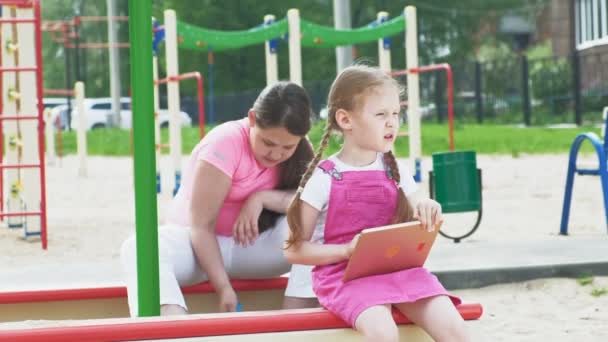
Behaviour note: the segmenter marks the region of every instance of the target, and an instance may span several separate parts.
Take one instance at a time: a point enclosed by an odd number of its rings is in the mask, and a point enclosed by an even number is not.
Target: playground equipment
[[[160,79],[155,78],[155,85],[154,89],[155,93],[155,130],[157,157],[159,160],[161,148],[168,146],[161,143],[160,126],[158,111],[159,110],[158,89],[158,84],[166,84],[172,82],[179,82],[184,80],[193,79],[197,80],[197,90],[199,121],[199,134],[201,139],[205,136],[204,103],[204,97],[203,78],[199,72],[190,72],[171,77]],[[170,151],[179,151],[179,153],[172,153],[175,165],[181,164],[181,140],[179,141],[170,138]],[[181,184],[181,174],[176,172],[175,181],[173,191],[173,195],[175,195]],[[161,192],[161,175],[157,159],[157,192]],[[171,128],[172,117],[170,115],[169,126]],[[175,158],[175,154],[179,154],[180,158],[179,159]],[[180,132],[181,130],[181,122],[178,122]],[[157,70],[156,66],[153,70]],[[171,98],[169,102],[173,101]]]
[[[358,335],[348,325],[324,309],[279,310],[288,278],[281,277],[267,280],[233,280],[232,284],[245,311],[227,314],[213,314],[217,307],[217,298],[212,287],[207,283],[183,288],[190,312],[199,315],[183,317],[178,320],[157,319],[127,319],[128,311],[125,287],[110,287],[86,289],[68,289],[27,292],[0,293],[0,322],[10,322],[28,320],[51,320],[48,324],[38,323],[34,328],[22,329],[0,330],[0,340],[5,339],[19,341],[82,341],[91,339],[100,340],[142,340],[198,337],[197,341],[261,341],[291,341],[295,340],[333,341],[350,340]],[[396,312],[394,316],[399,326],[400,335],[409,341],[430,341],[429,337],[419,328],[409,323],[408,319]],[[482,314],[481,305],[473,303],[459,305],[458,310],[465,320],[477,320]],[[67,319],[88,319],[93,321],[72,322],[68,323],[59,321]]]
[[[600,176],[607,226],[608,224],[608,171],[607,167],[608,143],[608,138],[606,134],[608,130],[608,107],[604,107],[602,116],[604,123],[602,129],[603,141],[594,132],[581,133],[575,138],[571,146],[569,157],[568,168],[564,194],[564,198],[560,228],[560,235],[568,235],[568,224],[574,179],[575,174],[582,175],[589,175]],[[577,159],[581,144],[586,140],[590,141],[594,148],[598,159],[598,168],[579,168],[577,165]]]
[[[6,139],[6,152],[0,146],[0,218],[6,219],[9,228],[23,228],[25,238],[32,236],[40,236],[43,250],[47,248],[44,143],[44,124],[42,94],[43,90],[40,19],[40,4],[38,0],[1,0],[2,14],[0,21],[2,31],[0,71],[1,75],[0,132]]]
[[[448,63],[424,66],[407,70],[395,71],[391,72],[392,77],[442,70],[446,71],[447,95],[449,152],[433,153],[433,171],[429,171],[429,192],[431,197],[441,204],[443,213],[457,213],[473,211],[477,211],[478,215],[474,226],[467,233],[456,236],[446,233],[446,227],[440,230],[440,234],[457,242],[473,234],[480,224],[482,215],[482,189],[481,170],[476,167],[476,155],[474,151],[455,151],[454,132],[453,85],[453,77],[451,68]],[[410,155],[421,156],[420,131],[410,124],[409,128],[410,146]],[[419,183],[421,171],[420,159],[416,159],[415,164],[416,169],[414,177]]]
[[[242,312],[223,314],[210,314],[181,317],[176,320],[153,318],[126,319],[80,322],[54,322],[27,329],[6,329],[0,331],[0,338],[23,341],[45,340],[79,341],[93,338],[101,340],[146,340],[196,337],[201,341],[250,341],[259,340],[286,341],[302,340],[329,341],[349,340],[359,335],[346,324],[324,309],[274,310],[279,308],[286,284],[286,277],[253,281],[241,280],[231,282],[245,311],[262,310],[255,312]],[[148,115],[135,115],[134,126],[135,207],[136,211],[139,306],[141,316],[159,315],[157,218],[156,207],[156,194],[152,191],[155,179],[153,168],[155,162],[154,127]],[[40,318],[53,319],[127,316],[125,287],[107,288],[60,290],[0,294],[0,320],[14,320],[33,319],[36,313],[41,313]],[[133,46],[131,61],[134,113],[150,113],[153,108],[152,69],[151,51],[146,47],[149,42],[151,3],[147,1],[130,1],[129,5],[131,42]],[[193,312],[211,312],[216,310],[217,298],[209,283],[182,289],[189,297],[195,293],[198,298],[187,298]],[[430,337],[400,314],[395,314],[401,338],[411,341],[430,341]],[[482,310],[480,304],[462,304],[458,308],[461,315],[468,320],[480,318]],[[73,308],[74,312],[67,314],[62,309]]]
[[[478,215],[474,226],[467,232],[461,235],[454,235],[445,232],[447,227],[443,226],[440,232],[441,235],[452,240],[457,243],[474,233],[480,224],[482,215],[482,176],[481,169],[477,169],[476,159],[476,155],[474,151],[452,151],[441,153],[435,153],[432,155],[433,161],[433,170],[429,172],[429,192],[432,198],[441,204],[443,214],[477,211]]]
[[[420,117],[420,110],[411,111],[410,107],[419,108],[419,91],[416,86],[415,89],[410,89],[410,84],[419,85],[418,73],[445,70],[447,78],[448,124],[449,147],[450,151],[454,151],[454,137],[453,133],[454,129],[453,94],[453,79],[451,66],[445,62],[441,64],[410,68],[406,70],[390,71],[390,63],[388,66],[391,77],[408,76],[408,94],[408,115],[407,119],[408,125],[409,146],[410,150],[409,155],[414,161],[415,170],[414,175],[414,179],[418,182],[422,181],[421,172],[421,150]],[[415,101],[410,100],[410,95],[413,100]]]
[[[378,41],[378,59],[382,70],[390,71],[391,67],[390,48],[391,42],[389,37],[405,31],[406,70],[428,71],[425,67],[418,69],[417,31],[416,12],[414,7],[408,6],[401,15],[389,20],[387,12],[378,12],[376,20],[369,25],[349,30],[338,30],[301,19],[298,9],[290,9],[285,18],[276,21],[273,15],[265,15],[263,24],[248,30],[238,31],[220,31],[199,27],[176,20],[175,12],[171,10],[165,11],[165,25],[168,76],[178,75],[177,58],[177,47],[185,49],[207,52],[211,61],[215,52],[244,47],[264,43],[265,48],[266,72],[267,84],[278,80],[276,51],[281,40],[287,36],[289,55],[289,77],[292,82],[302,85],[302,71],[301,48],[334,48],[339,46]],[[419,169],[421,155],[420,148],[420,121],[419,80],[417,72],[409,72],[407,76],[408,104],[408,122],[410,133],[410,156]],[[210,121],[213,122],[212,61],[210,67],[209,85],[210,89],[209,112]],[[170,60],[175,60],[175,66],[170,66]],[[420,181],[421,175],[418,171],[416,179]],[[173,73],[169,75],[170,67]]]
[[[84,106],[84,84],[81,85],[75,84],[74,89],[43,89],[43,95],[58,95],[67,97],[66,104],[57,106],[52,109],[46,108],[44,111],[46,142],[46,158],[49,165],[53,165],[57,156],[60,158],[63,156],[63,140],[62,133],[64,126],[67,127],[67,116],[72,104],[75,104],[79,111],[82,112],[82,106]],[[85,130],[79,129],[77,136],[77,149],[79,161],[79,173],[83,174],[83,171],[86,167],[86,135]],[[85,127],[87,126],[86,117],[84,119]],[[62,112],[67,113],[64,117]],[[80,141],[84,139],[84,144]],[[74,99],[72,102],[70,98]]]
[[[169,127],[169,142],[170,154],[173,161],[174,172],[175,176],[174,180],[173,195],[177,193],[181,183],[181,120],[178,115],[180,106],[179,89],[179,82],[190,79],[196,79],[197,84],[198,113],[200,138],[204,138],[205,129],[204,93],[203,78],[199,72],[192,72],[176,75],[171,74],[177,72],[177,66],[173,67],[177,62],[177,56],[170,55],[167,49],[167,61],[171,60],[172,67],[167,69],[168,77],[159,80],[158,71],[158,44],[165,38],[166,34],[164,28],[160,27],[157,21],[154,21],[154,30],[155,36],[153,44],[154,53],[153,58],[154,102],[156,148],[157,192],[161,192],[161,176],[159,164],[162,148],[168,146],[161,143],[159,115],[160,105],[159,91],[158,86],[161,84],[168,84]],[[179,134],[176,139],[176,130]]]

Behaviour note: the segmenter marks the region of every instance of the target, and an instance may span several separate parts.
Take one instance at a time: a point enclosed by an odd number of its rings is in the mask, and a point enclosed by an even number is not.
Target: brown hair
[[[266,87],[260,94],[253,105],[253,109],[256,115],[256,125],[263,129],[278,127],[284,127],[290,134],[302,137],[292,156],[280,165],[281,174],[277,189],[283,190],[296,189],[300,179],[306,170],[307,165],[313,157],[313,149],[306,136],[310,129],[312,112],[310,99],[305,89],[295,83],[287,82],[278,82]],[[258,220],[258,228],[261,233],[273,227],[280,214],[264,208]]]
[[[312,160],[301,179],[298,190],[288,209],[287,216],[290,229],[290,234],[286,248],[290,247],[302,239],[302,234],[300,206],[301,205],[300,194],[322,157],[324,151],[328,146],[332,132],[340,132],[340,128],[336,120],[336,112],[340,109],[354,111],[359,110],[365,97],[380,86],[388,84],[393,85],[402,92],[397,81],[384,72],[377,68],[363,65],[356,65],[345,68],[336,78],[329,91],[327,121],[321,141]],[[392,220],[393,223],[409,221],[413,216],[413,211],[402,189],[398,186],[399,190],[397,208]],[[391,172],[397,187],[401,179],[396,160],[392,152],[388,152],[383,155],[385,163]]]

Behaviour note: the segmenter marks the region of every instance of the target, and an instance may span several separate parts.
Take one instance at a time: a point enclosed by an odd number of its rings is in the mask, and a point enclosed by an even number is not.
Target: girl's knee
[[[399,335],[397,326],[392,321],[391,324],[372,324],[360,328],[360,332],[364,335],[366,341],[396,342],[399,341]]]
[[[450,326],[450,335],[448,339],[450,341],[454,341],[465,342],[470,340],[469,334],[468,334],[467,330],[466,325],[463,319],[453,322]]]
[[[464,342],[470,341],[469,335],[467,331],[465,323],[463,319],[456,319],[448,322],[441,330],[441,336],[437,336],[437,341]]]

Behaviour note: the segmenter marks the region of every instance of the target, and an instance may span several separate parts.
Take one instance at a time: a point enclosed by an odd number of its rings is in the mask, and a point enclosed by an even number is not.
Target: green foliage
[[[477,52],[477,59],[481,62],[488,62],[497,60],[502,59],[515,59],[516,55],[507,43],[503,41],[497,40],[496,37],[490,36],[483,40]]]
[[[599,297],[608,294],[608,288],[604,288],[606,287],[602,288],[596,288],[592,289],[591,294],[592,296],[597,297]]]
[[[577,283],[582,286],[584,286],[592,284],[594,280],[593,276],[586,275],[578,278],[577,279]]]
[[[109,60],[107,48],[82,48],[78,49],[70,48],[65,49],[63,44],[52,40],[50,32],[43,32],[43,55],[44,87],[48,89],[72,89],[76,79],[76,60],[80,66],[81,81],[85,82],[86,97],[96,97],[109,96]],[[79,14],[85,16],[106,16],[106,1],[71,0],[43,0],[41,4],[42,20],[71,20]],[[108,41],[108,35],[107,22],[83,22],[79,27],[79,43],[100,43]],[[126,96],[129,92],[129,56],[128,49],[120,49],[120,62],[122,95]],[[117,22],[118,32],[118,42],[128,42],[128,22]],[[116,15],[127,15],[127,0],[116,0]],[[70,67],[70,81],[68,85],[66,78],[66,69],[68,62]],[[57,38],[61,38],[62,34],[57,34]],[[78,57],[75,55],[78,50]]]
[[[494,24],[502,14],[511,12],[534,15],[534,10],[547,1],[499,0],[494,1],[468,0],[447,3],[443,0],[416,0],[407,2],[383,0],[351,0],[352,28],[364,27],[376,19],[377,11],[387,11],[392,19],[401,14],[406,4],[417,6],[418,22],[420,65],[443,61],[454,62],[474,58],[480,31]],[[332,1],[255,0],[152,0],[154,16],[162,22],[164,10],[170,8],[176,11],[178,20],[194,25],[217,30],[246,30],[260,25],[265,14],[274,14],[277,19],[285,18],[288,8],[299,8],[302,18],[319,25],[333,26]],[[265,81],[265,67],[262,45],[231,51],[216,52],[214,62],[214,89],[216,94],[263,88]],[[79,57],[88,97],[109,96],[108,48],[81,50]],[[81,0],[44,0],[42,6],[44,20],[71,19],[78,11],[81,15],[102,16],[106,13],[105,2]],[[302,48],[303,80],[331,80],[335,75],[335,48],[320,49]],[[45,71],[45,88],[65,88],[66,53],[61,44],[52,42],[49,34],[45,33],[43,39]],[[208,78],[209,70],[206,54],[194,51],[179,50],[179,63],[181,72],[198,71]],[[107,23],[94,23],[83,23],[79,32],[83,42],[107,42]],[[404,40],[402,34],[392,37],[392,60],[394,69],[405,69]],[[122,96],[128,95],[129,83],[129,60],[128,49],[120,49],[120,58]],[[377,44],[373,42],[354,46],[359,59],[377,63]],[[289,76],[287,44],[282,42],[279,46],[279,77],[286,80]],[[128,42],[128,23],[119,23],[119,41]],[[183,95],[195,95],[195,82],[185,82],[181,88]],[[127,15],[127,0],[116,0],[118,15]],[[164,52],[159,57],[161,77],[165,72]],[[75,64],[74,50],[69,48],[72,70]]]

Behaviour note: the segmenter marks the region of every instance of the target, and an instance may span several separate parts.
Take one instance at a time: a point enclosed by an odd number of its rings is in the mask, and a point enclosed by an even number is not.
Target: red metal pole
[[[454,143],[454,120],[453,97],[453,77],[452,70],[449,64],[443,64],[447,67],[445,68],[447,78],[446,76],[448,90],[447,91],[448,109],[449,133],[450,151],[454,151],[455,148]]]
[[[42,247],[45,251],[47,248],[47,222],[46,199],[46,191],[45,160],[43,112],[44,111],[43,100],[43,73],[41,21],[41,15],[40,0],[33,0],[33,6],[35,21],[35,38],[36,60],[36,65],[37,69],[36,73],[38,108],[38,148],[40,164],[40,182],[41,190],[40,209],[41,235]]]
[[[66,89],[43,89],[43,95],[56,95],[75,96],[75,94],[74,90]]]
[[[0,6],[16,6],[21,8],[25,8],[34,7],[33,0],[1,0],[0,2]]]
[[[0,19],[0,24],[5,23],[10,23],[14,24],[19,23],[35,23],[35,21],[34,19],[24,18],[6,18],[4,19]]]
[[[448,115],[449,137],[449,145],[450,151],[454,151],[455,147],[454,140],[454,123],[453,100],[453,77],[452,70],[450,65],[446,63],[424,66],[416,68],[391,72],[391,76],[403,76],[409,73],[421,73],[430,71],[441,70],[446,70],[447,86]]]
[[[176,81],[178,82],[183,80],[188,79],[196,78],[197,82],[198,109],[199,111],[199,130],[201,140],[205,134],[205,123],[204,100],[204,95],[203,78],[199,72],[190,72],[167,78],[159,79],[155,81],[155,84],[162,84],[167,83],[171,81]]]
[[[3,174],[4,174],[3,170],[0,170],[0,212],[4,212],[4,205],[3,188],[4,180]],[[4,123],[0,122],[0,163],[2,163],[4,159],[4,148],[3,150],[4,141],[3,124]],[[0,96],[0,113],[4,113],[4,109],[3,96]],[[3,94],[4,89],[3,88],[3,77],[0,76],[0,94]],[[2,54],[0,54],[0,66],[3,65]]]

